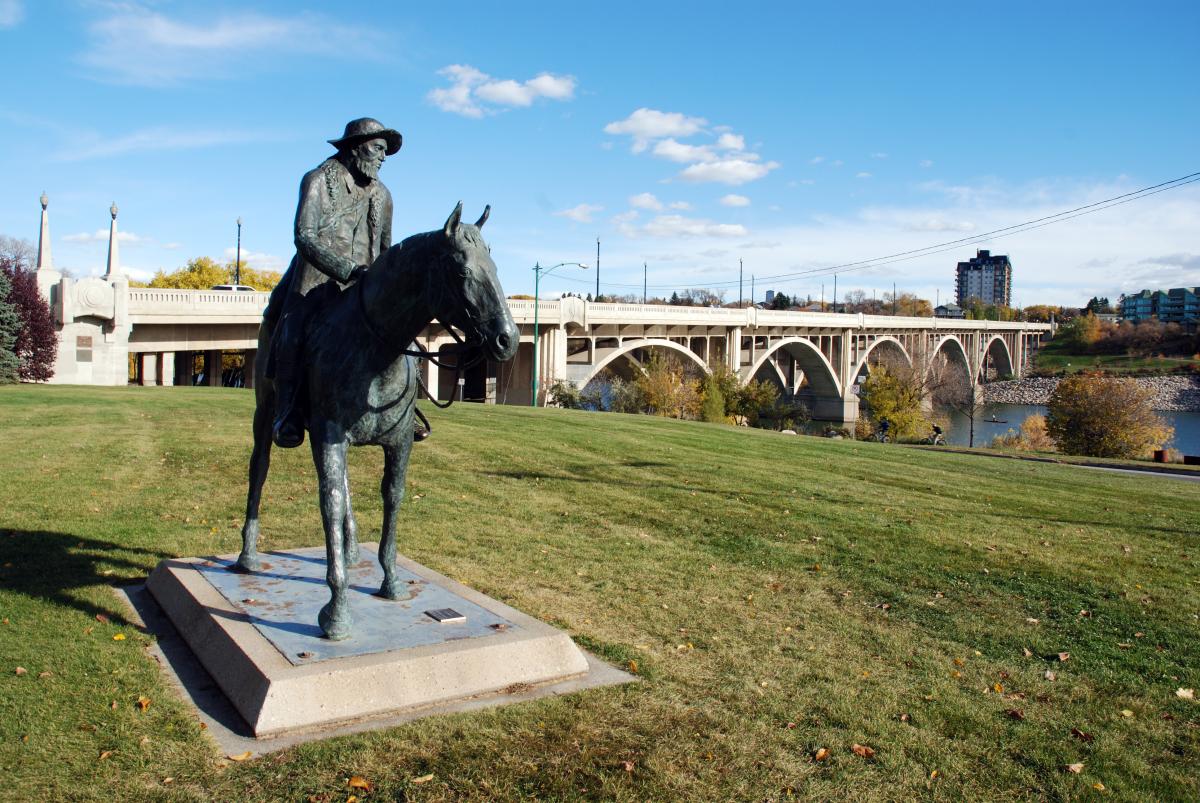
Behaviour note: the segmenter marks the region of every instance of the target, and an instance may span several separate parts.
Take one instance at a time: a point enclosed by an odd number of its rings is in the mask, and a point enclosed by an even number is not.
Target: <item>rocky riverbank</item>
[[[1153,406],[1155,410],[1200,412],[1200,380],[1191,376],[1160,376],[1156,377],[1137,377],[1132,380],[1153,393]],[[1060,378],[1028,378],[1021,380],[998,381],[986,384],[984,388],[985,401],[991,403],[1045,405],[1059,382]]]

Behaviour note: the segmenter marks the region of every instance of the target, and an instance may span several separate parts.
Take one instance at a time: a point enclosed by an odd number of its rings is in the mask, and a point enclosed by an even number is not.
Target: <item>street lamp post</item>
[[[574,266],[584,269],[588,268],[588,264],[576,262],[563,262],[547,268],[542,268],[539,263],[535,263],[534,269],[535,275],[534,313],[533,348],[532,377],[532,389],[531,406],[538,407],[539,373],[539,304],[540,298],[539,293],[541,276],[563,266]]]
[[[237,236],[237,241],[234,284],[236,290],[240,285],[240,244],[242,224],[242,219],[239,215],[237,219],[237,227],[238,231]]]

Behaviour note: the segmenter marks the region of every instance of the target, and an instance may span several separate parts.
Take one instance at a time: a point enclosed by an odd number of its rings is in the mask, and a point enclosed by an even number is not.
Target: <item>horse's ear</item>
[[[444,231],[447,237],[451,237],[457,232],[461,219],[463,205],[460,200],[456,207],[446,222],[444,227]]]
[[[485,206],[485,208],[481,216],[475,224],[477,228],[482,228],[489,216],[491,207],[490,208],[490,204]]]

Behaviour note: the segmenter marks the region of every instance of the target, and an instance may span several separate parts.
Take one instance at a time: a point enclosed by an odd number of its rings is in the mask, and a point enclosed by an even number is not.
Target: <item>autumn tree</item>
[[[699,382],[686,376],[685,372],[680,362],[672,357],[665,357],[653,352],[644,367],[644,373],[636,379],[645,406],[651,414],[676,418],[697,418],[700,408]]]
[[[705,377],[701,391],[700,420],[711,423],[723,423],[727,421],[725,396],[722,391],[720,381],[711,374]]]
[[[183,289],[209,289],[215,286],[232,283],[235,275],[235,265],[233,261],[223,265],[208,257],[198,257],[188,261],[184,267],[169,273],[160,269],[150,281],[147,286],[154,288]],[[243,260],[240,275],[241,284],[265,291],[273,289],[281,279],[279,272],[249,268]]]
[[[14,342],[11,349],[18,361],[18,378],[23,381],[48,381],[53,375],[53,368],[57,355],[58,341],[50,308],[38,289],[36,272],[30,267],[33,259],[33,248],[29,241],[0,236],[0,270],[8,278],[8,289],[5,298],[17,314],[19,322]]]
[[[931,429],[923,405],[927,389],[920,370],[903,365],[891,365],[881,362],[873,365],[867,378],[862,384],[860,393],[867,406],[871,420],[876,423],[886,420],[889,425],[889,431],[895,439],[915,439],[925,437]]]
[[[1144,456],[1170,439],[1174,431],[1151,409],[1153,391],[1142,388],[1132,381],[1114,378],[1091,372],[1080,372],[1061,381],[1051,396],[1048,406],[1047,430],[1063,453],[1103,457],[1133,457]]]
[[[36,272],[12,263],[0,255],[0,270],[5,274],[10,286],[7,301],[15,308],[20,322],[12,351],[17,356],[19,378],[23,381],[48,381],[53,375],[54,364],[57,358],[58,340],[50,307],[38,290]]]

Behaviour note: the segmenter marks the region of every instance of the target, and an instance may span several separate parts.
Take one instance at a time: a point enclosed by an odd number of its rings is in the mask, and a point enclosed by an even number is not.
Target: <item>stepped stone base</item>
[[[263,571],[250,575],[230,572],[237,555],[162,561],[150,575],[146,587],[210,675],[258,738],[336,725],[530,685],[550,683],[584,675],[590,670],[587,658],[568,635],[400,556],[396,564],[410,591],[408,600],[387,600],[374,596],[383,576],[372,544],[363,544],[362,559],[348,571],[354,631],[349,639],[333,643],[321,637],[315,612],[328,600],[323,547],[263,554]],[[446,608],[462,618],[445,615]]]

